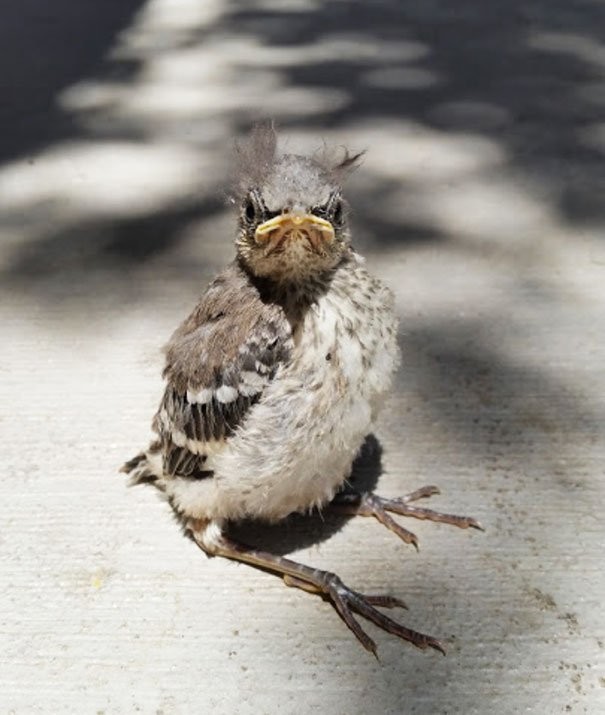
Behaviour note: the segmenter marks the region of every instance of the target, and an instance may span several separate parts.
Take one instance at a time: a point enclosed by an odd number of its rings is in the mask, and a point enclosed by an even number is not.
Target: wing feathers
[[[152,426],[160,437],[164,473],[170,476],[202,477],[211,474],[206,463],[208,456],[220,449],[242,422],[251,406],[259,399],[265,387],[273,378],[280,364],[288,360],[292,343],[290,326],[280,306],[263,300],[258,289],[243,270],[234,263],[212,283],[192,313],[174,333],[166,348],[166,364],[163,374],[167,381],[165,392]]]

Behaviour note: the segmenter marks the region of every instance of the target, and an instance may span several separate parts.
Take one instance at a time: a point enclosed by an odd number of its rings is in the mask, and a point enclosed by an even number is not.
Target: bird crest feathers
[[[277,148],[278,133],[273,121],[266,121],[255,124],[245,141],[235,141],[235,155],[237,164],[235,188],[238,195],[243,195],[252,187],[263,185],[271,173],[274,165],[278,159]],[[359,166],[365,151],[355,153],[351,152],[345,147],[331,148],[325,144],[320,150],[314,153],[311,159],[332,182],[340,184]]]

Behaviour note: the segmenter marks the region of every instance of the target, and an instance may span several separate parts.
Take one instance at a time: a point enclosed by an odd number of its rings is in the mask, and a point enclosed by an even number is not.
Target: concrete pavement
[[[295,713],[598,713],[605,710],[605,618],[603,607],[605,360],[605,244],[602,4],[591,2],[422,4],[333,2],[115,2],[92,9],[66,0],[44,8],[34,1],[3,11],[0,50],[6,85],[0,124],[0,251],[2,504],[1,508],[0,711],[20,713]],[[432,506],[480,518],[487,532],[471,534],[432,524],[406,523],[421,538],[418,554],[372,520],[293,520],[280,528],[245,527],[246,536],[336,573],[359,590],[399,595],[410,606],[401,619],[446,641],[448,656],[420,652],[377,631],[379,663],[361,649],[329,605],[248,567],[206,558],[181,534],[164,502],[149,488],[128,489],[116,469],[146,443],[160,391],[161,346],[213,274],[232,257],[232,217],[224,201],[232,139],[255,119],[270,114],[282,125],[288,148],[305,150],[327,142],[369,149],[363,166],[348,184],[356,238],[372,269],[396,289],[404,359],[393,400],[386,406],[359,475],[393,496],[433,482],[443,490]]]

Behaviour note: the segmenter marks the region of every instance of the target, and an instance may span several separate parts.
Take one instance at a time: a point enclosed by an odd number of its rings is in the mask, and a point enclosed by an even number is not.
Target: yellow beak
[[[264,222],[257,227],[255,233],[255,238],[258,243],[262,243],[282,237],[290,233],[294,237],[305,232],[313,234],[320,234],[323,241],[332,241],[334,238],[334,228],[330,222],[312,214],[283,214],[274,217]]]

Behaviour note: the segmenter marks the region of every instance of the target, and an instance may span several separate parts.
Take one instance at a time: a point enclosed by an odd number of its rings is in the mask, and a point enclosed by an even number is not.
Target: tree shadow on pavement
[[[109,138],[151,146],[166,136],[154,130],[153,115],[146,111],[122,117],[117,99],[92,109],[59,107],[54,100],[66,88],[82,79],[103,88],[119,85],[122,95],[136,92],[147,65],[197,47],[227,64],[238,84],[218,88],[226,98],[245,85],[250,95],[228,114],[221,140],[212,144],[227,163],[233,135],[245,131],[253,120],[271,113],[287,132],[301,130],[336,136],[376,125],[375,136],[404,122],[412,133],[432,132],[431,136],[482,137],[501,148],[505,162],[475,179],[480,182],[502,172],[529,182],[569,224],[589,227],[605,220],[603,148],[597,124],[603,113],[603,75],[598,31],[605,14],[598,3],[526,2],[476,4],[468,0],[453,7],[444,0],[418,5],[388,1],[365,5],[349,0],[333,3],[299,3],[295,9],[268,9],[261,3],[231,2],[209,22],[186,33],[147,34],[145,51],[111,52],[127,25],[137,20],[142,2],[110,3],[85,12],[75,0],[43,9],[31,2],[17,15],[3,13],[2,65],[9,68],[5,91],[9,130],[1,134],[4,159],[25,157],[47,145],[82,139],[101,144]],[[14,250],[3,270],[13,289],[44,292],[44,283],[36,280],[36,267],[46,263],[49,252],[72,253],[74,270],[91,271],[90,255],[111,256],[117,275],[114,289],[120,291],[125,279],[119,263],[136,272],[159,251],[170,261],[179,248],[179,235],[193,219],[210,219],[220,211],[216,203],[223,186],[205,186],[183,211],[170,203],[156,206],[138,221],[116,215],[109,220],[90,215],[64,229],[53,227],[53,208],[37,238]],[[363,239],[375,252],[391,245],[443,240],[450,232],[393,209],[406,187],[402,177],[390,178],[375,169],[363,187],[352,184],[351,199]],[[217,121],[212,111],[195,110],[175,117],[169,133],[192,152],[208,152],[208,143],[191,140],[191,125],[202,134]],[[409,144],[398,142],[396,131],[391,140],[391,155],[399,161]],[[205,95],[203,73],[196,72],[190,90]],[[160,242],[150,237],[149,222],[166,229]],[[205,252],[202,224],[199,247],[201,261]],[[431,182],[421,192],[431,201]],[[74,249],[74,235],[86,250]],[[105,240],[94,239],[104,231],[112,235]],[[172,84],[158,85],[167,92]]]
[[[368,255],[398,279],[413,254],[419,272],[430,270],[432,246],[471,274],[480,261],[491,266],[481,290],[464,296],[464,309],[478,313],[474,319],[453,321],[456,310],[447,303],[442,321],[426,318],[436,280],[419,283],[420,308],[413,314],[414,292],[406,293],[415,322],[404,327],[405,370],[396,387],[400,397],[414,402],[412,438],[427,436],[439,470],[456,449],[477,466],[476,486],[486,479],[481,470],[501,470],[521,485],[539,506],[545,483],[555,483],[558,497],[573,481],[558,462],[581,453],[600,433],[604,419],[591,396],[549,361],[552,350],[525,333],[532,326],[513,312],[530,297],[548,317],[548,306],[561,310],[568,298],[555,274],[568,266],[565,253],[554,271],[544,268],[552,250],[601,231],[605,222],[604,120],[605,86],[602,34],[605,6],[596,0],[513,0],[509,3],[435,0],[414,3],[395,0],[274,3],[240,0],[215,5],[186,28],[186,14],[176,9],[165,25],[143,12],[151,6],[138,0],[86,4],[78,0],[44,4],[31,0],[2,12],[0,58],[5,73],[0,158],[0,230],[12,239],[0,254],[1,296],[15,298],[26,315],[30,301],[42,315],[61,301],[61,319],[66,327],[86,306],[92,319],[108,309],[100,294],[111,295],[110,315],[118,321],[143,300],[154,316],[169,288],[182,290],[171,309],[185,296],[194,304],[200,277],[217,264],[216,222],[223,218],[222,200],[233,137],[246,132],[253,121],[270,116],[296,140],[352,141],[368,149],[366,162],[348,187],[357,239]],[[233,527],[233,537],[280,555],[320,543],[342,528],[346,517],[296,516],[274,527],[247,523]],[[492,621],[501,604],[488,601],[496,584],[513,591],[518,583],[512,569],[483,581],[476,562],[463,579],[481,605],[461,604],[458,623]],[[110,145],[117,161],[132,145],[157,159],[152,168],[137,159],[119,166],[114,184],[86,181],[105,170],[99,160]],[[373,489],[381,472],[381,446],[371,438],[354,469],[363,489]],[[417,701],[433,712],[440,701],[452,705],[447,678]],[[548,568],[562,562],[563,542],[550,544]],[[93,159],[73,158],[72,144],[94,147]],[[522,522],[505,546],[512,551],[523,543]],[[519,637],[519,658],[532,658],[524,631]],[[390,683],[393,693],[407,695],[408,677]],[[120,200],[123,189],[135,187],[136,207]],[[492,286],[503,273],[509,278],[506,295]],[[469,660],[465,688],[476,675]],[[550,509],[551,526],[562,515]],[[582,498],[595,500],[588,488]]]

